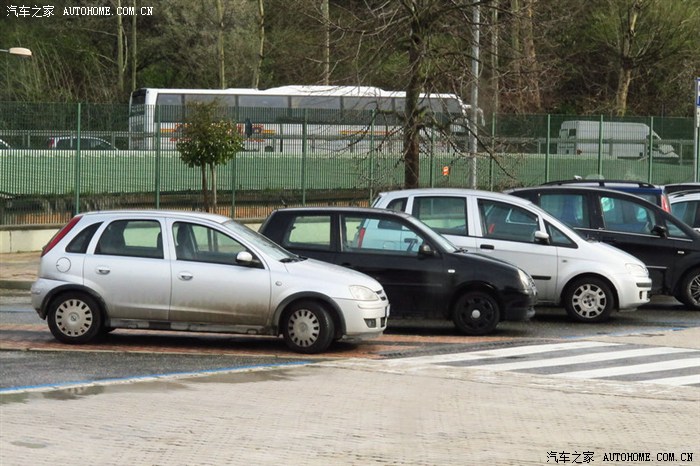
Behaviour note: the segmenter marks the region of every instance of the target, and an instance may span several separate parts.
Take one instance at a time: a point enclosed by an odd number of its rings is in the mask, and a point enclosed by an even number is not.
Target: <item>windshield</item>
[[[223,226],[235,233],[241,239],[253,245],[270,259],[280,261],[288,261],[291,259],[296,259],[297,255],[286,250],[261,234],[253,230],[248,227],[233,220],[231,220],[224,223]]]

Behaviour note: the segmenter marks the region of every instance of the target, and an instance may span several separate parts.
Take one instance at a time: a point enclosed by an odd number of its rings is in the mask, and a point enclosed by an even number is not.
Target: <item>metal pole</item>
[[[598,169],[597,171],[598,175],[602,175],[602,162],[603,140],[603,115],[600,115],[599,124],[598,147]]]
[[[80,174],[81,170],[80,163],[81,162],[80,157],[81,156],[80,149],[81,127],[81,105],[79,102],[77,105],[77,138],[76,147],[75,170],[75,177],[74,214],[80,213],[80,192],[81,188],[80,183]]]
[[[302,201],[302,205],[305,206],[306,204],[306,196],[305,169],[307,150],[307,137],[308,109],[304,109],[303,112],[302,140],[302,150],[301,173],[301,179]]]
[[[480,50],[479,46],[480,36],[480,7],[478,3],[473,7],[473,23],[472,68],[473,79],[471,93],[471,101],[470,138],[469,150],[471,159],[470,164],[471,168],[470,173],[469,185],[472,189],[476,189],[477,185],[477,140],[476,135],[477,131],[478,111],[479,79],[479,56]]]
[[[370,151],[368,159],[369,159],[369,181],[369,202],[371,206],[373,200],[374,194],[373,195],[374,187],[374,178],[373,180],[374,170],[373,164],[374,162],[374,153],[375,143],[374,139],[375,131],[375,127],[376,109],[372,109],[371,115],[370,132]]]
[[[654,129],[654,120],[653,115],[650,119],[648,139],[648,144],[649,150],[648,154],[649,158],[648,163],[648,167],[647,182],[652,184],[653,168],[653,154],[654,150],[653,143],[653,138],[652,136],[654,132],[653,127]]]
[[[695,85],[696,89],[695,98],[696,109],[695,116],[694,144],[693,155],[693,181],[698,182],[700,178],[700,102],[700,77],[696,77]]]
[[[161,106],[157,105],[155,109],[156,113],[156,139],[155,176],[155,205],[156,209],[160,209],[160,175],[161,153]]]
[[[550,170],[550,154],[551,132],[551,114],[547,114],[547,130],[546,141],[545,164],[545,182],[549,182]]]

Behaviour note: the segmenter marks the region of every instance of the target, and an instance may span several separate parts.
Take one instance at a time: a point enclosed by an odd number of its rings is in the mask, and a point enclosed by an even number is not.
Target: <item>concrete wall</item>
[[[60,226],[55,225],[37,226],[27,225],[0,229],[0,253],[6,253],[27,252],[40,251],[48,242],[58,230]]]
[[[0,227],[0,254],[39,251],[45,246],[61,226],[59,225],[44,225],[40,226],[28,225],[22,226]],[[257,231],[261,224],[261,220],[239,220],[249,227]]]

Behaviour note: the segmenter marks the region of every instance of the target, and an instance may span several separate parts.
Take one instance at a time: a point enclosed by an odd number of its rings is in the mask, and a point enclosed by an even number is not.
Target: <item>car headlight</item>
[[[349,288],[351,295],[356,299],[362,301],[375,301],[380,299],[376,292],[367,287],[359,285],[351,285]]]
[[[518,274],[523,287],[526,290],[534,289],[535,288],[535,284],[533,279],[525,272],[521,269],[518,269]]]
[[[647,277],[649,276],[647,268],[641,265],[632,263],[629,263],[625,264],[627,270],[631,275],[638,276]]]

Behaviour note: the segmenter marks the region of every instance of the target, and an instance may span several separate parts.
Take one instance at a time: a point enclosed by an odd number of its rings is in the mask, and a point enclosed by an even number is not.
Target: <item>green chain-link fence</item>
[[[0,103],[0,137],[10,148],[0,149],[0,225],[62,223],[79,211],[120,208],[164,208],[196,210],[200,207],[201,172],[182,163],[176,148],[184,107],[166,106],[144,109],[141,118],[152,118],[152,125],[129,126],[129,107],[123,105]],[[467,187],[472,170],[476,170],[477,189],[494,190],[539,184],[551,180],[593,175],[613,179],[627,179],[662,184],[697,180],[697,160],[693,145],[693,121],[689,118],[651,118],[611,119],[595,116],[533,115],[498,115],[479,126],[477,155],[466,153],[468,133],[449,127],[445,133],[429,128],[422,130],[419,184],[424,187]],[[263,217],[273,208],[288,205],[367,204],[378,191],[404,187],[403,137],[397,115],[333,110],[227,108],[227,113],[246,137],[245,148],[234,160],[217,168],[218,204],[222,213],[236,217]]]

